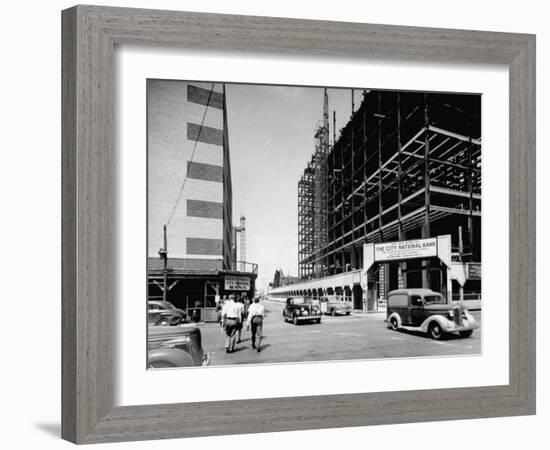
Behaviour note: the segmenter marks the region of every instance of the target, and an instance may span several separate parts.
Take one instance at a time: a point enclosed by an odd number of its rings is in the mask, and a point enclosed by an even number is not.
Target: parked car
[[[293,298],[287,298],[285,307],[283,310],[283,317],[284,321],[291,320],[296,325],[303,322],[312,322],[321,323],[321,310],[319,305],[313,303],[310,298],[298,297]]]
[[[148,360],[147,364],[149,368],[161,368],[180,367],[199,366],[208,365],[209,361],[209,354],[202,349],[201,334],[199,329],[191,325],[181,325],[176,327],[156,326],[148,326]]]
[[[325,314],[329,314],[333,316],[340,314],[350,315],[353,309],[350,301],[344,301],[341,297],[333,296],[329,296],[325,297],[321,297],[319,300],[321,309]]]
[[[148,303],[148,324],[153,325],[176,325],[187,322],[187,314],[182,310],[176,307],[171,303],[167,301],[151,300]]]
[[[475,329],[479,328],[478,323],[465,307],[449,303],[446,298],[439,293],[428,289],[399,289],[388,293],[386,322],[389,328],[395,330],[402,329],[425,332],[434,339],[438,340],[450,333],[458,334],[464,338],[470,337]]]

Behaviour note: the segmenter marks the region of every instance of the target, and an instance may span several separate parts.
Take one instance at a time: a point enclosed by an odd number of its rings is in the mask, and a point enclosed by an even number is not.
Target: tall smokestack
[[[240,239],[240,255],[241,267],[241,271],[245,272],[246,267],[246,218],[244,214],[241,214],[240,219],[240,225],[239,229],[240,233],[239,237]]]

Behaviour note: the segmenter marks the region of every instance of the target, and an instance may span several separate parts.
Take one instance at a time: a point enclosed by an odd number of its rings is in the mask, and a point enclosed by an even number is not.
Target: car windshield
[[[445,304],[447,303],[445,298],[441,295],[427,295],[423,297],[426,304]]]
[[[163,302],[159,302],[159,306],[160,306],[167,309],[176,309],[174,305],[167,301],[161,301]]]

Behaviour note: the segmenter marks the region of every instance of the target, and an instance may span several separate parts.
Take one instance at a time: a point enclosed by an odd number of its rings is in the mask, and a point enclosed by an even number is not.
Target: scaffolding
[[[299,278],[304,279],[314,277],[318,278],[325,275],[327,271],[324,259],[318,257],[323,253],[327,245],[327,157],[329,149],[328,93],[325,87],[323,106],[323,120],[316,126],[314,134],[314,152],[298,184],[298,244]]]
[[[298,184],[298,245],[299,275],[300,279],[306,279],[311,278],[314,274],[314,268],[313,264],[309,262],[314,252],[314,194],[315,190],[314,181],[314,163],[312,158],[305,170]]]
[[[364,243],[432,237],[441,234],[451,234],[453,244],[457,250],[459,240],[462,248],[461,258],[465,261],[481,261],[481,96],[474,95],[379,91],[363,91],[362,102],[331,148],[326,147],[323,173],[325,190],[326,222],[325,243],[319,249],[315,219],[319,216],[318,211],[307,203],[310,198],[315,202],[320,190],[315,183],[317,171],[316,156],[319,152],[318,146],[299,183],[299,274],[301,279],[332,275],[362,268],[362,248]],[[420,270],[429,285],[430,268],[423,266]],[[313,194],[306,187],[313,181]]]

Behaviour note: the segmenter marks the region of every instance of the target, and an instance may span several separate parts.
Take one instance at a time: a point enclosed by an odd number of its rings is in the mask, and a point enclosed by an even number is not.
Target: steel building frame
[[[315,252],[305,245],[312,231],[303,225],[311,222],[314,211],[305,207],[311,198],[311,193],[299,195],[299,241],[302,245],[299,254],[299,275],[303,279],[335,274],[357,269],[362,266],[362,245],[366,243],[429,237],[439,234],[451,234],[455,251],[461,243],[462,258],[469,261],[481,261],[480,235],[481,231],[481,96],[477,95],[379,91],[363,91],[363,100],[327,155],[327,245]],[[315,178],[311,161],[298,185]],[[314,273],[312,267],[325,267],[325,274]],[[424,277],[430,277],[430,267],[423,267]]]

